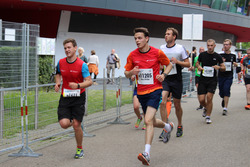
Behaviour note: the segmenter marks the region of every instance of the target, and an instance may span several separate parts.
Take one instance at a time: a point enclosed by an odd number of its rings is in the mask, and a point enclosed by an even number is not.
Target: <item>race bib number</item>
[[[246,74],[249,75],[250,75],[250,69],[248,67],[246,70]]]
[[[202,75],[206,77],[213,77],[214,75],[214,68],[212,67],[204,66],[203,69],[203,74]]]
[[[80,97],[80,89],[73,89],[75,90],[67,89],[63,89],[63,97]]]
[[[153,69],[140,69],[140,71],[138,75],[138,84],[147,85],[152,84],[154,83],[153,76]]]
[[[230,62],[224,62],[226,69],[225,71],[231,71],[231,67],[232,63]]]
[[[174,64],[170,63],[172,64],[172,68],[168,75],[172,75],[177,74],[176,64]]]

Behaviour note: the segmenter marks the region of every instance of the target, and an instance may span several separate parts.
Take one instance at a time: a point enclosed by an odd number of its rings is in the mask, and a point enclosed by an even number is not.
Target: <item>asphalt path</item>
[[[170,140],[166,145],[158,139],[161,129],[155,129],[155,134],[151,149],[151,166],[158,167],[240,167],[250,167],[250,132],[249,128],[250,118],[250,110],[245,110],[244,107],[246,103],[246,91],[243,84],[233,84],[232,89],[232,97],[230,98],[228,116],[222,116],[221,100],[217,89],[214,96],[213,111],[211,118],[213,124],[206,124],[205,119],[201,116],[203,111],[197,111],[198,102],[196,96],[182,99],[184,133],[183,137],[178,138],[175,136],[176,130],[175,126]],[[136,156],[144,150],[144,141],[145,131],[141,130],[142,125],[137,129],[134,128],[136,117],[126,120],[132,124],[124,125],[112,125],[90,132],[96,135],[95,137],[84,137],[84,149],[85,155],[83,159],[74,159],[73,156],[76,150],[75,142],[74,138],[56,144],[36,151],[44,155],[37,158],[26,157],[10,158],[6,161],[0,164],[1,167],[52,167],[84,166],[87,167],[138,167],[143,166]],[[173,108],[169,119],[176,124],[177,122]],[[156,116],[159,118],[159,111]]]

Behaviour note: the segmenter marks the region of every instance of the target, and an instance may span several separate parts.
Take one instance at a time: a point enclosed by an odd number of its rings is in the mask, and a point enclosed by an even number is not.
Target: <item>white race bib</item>
[[[239,62],[238,64],[237,62],[237,67],[241,67]]]
[[[206,77],[213,77],[214,75],[214,68],[213,67],[205,66],[203,67],[203,71],[202,75]]]
[[[80,89],[73,89],[75,90],[67,89],[63,89],[63,97],[80,97]]]
[[[168,75],[172,75],[177,74],[176,64],[174,64],[170,63],[172,64],[172,68]]]
[[[230,62],[224,62],[226,69],[225,71],[231,71],[231,67],[232,63]]]
[[[246,68],[246,74],[250,75],[250,69],[248,68]]]
[[[154,83],[153,76],[153,69],[140,69],[140,71],[138,75],[138,84],[147,85],[152,84]]]

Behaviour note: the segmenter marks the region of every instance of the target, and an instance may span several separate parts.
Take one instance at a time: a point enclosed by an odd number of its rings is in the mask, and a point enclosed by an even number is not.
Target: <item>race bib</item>
[[[202,72],[197,69],[197,74],[200,75],[201,73]]]
[[[168,75],[172,75],[177,74],[176,64],[174,64],[170,63],[172,64],[172,68]]]
[[[238,64],[237,62],[237,67],[241,67],[239,62]]]
[[[63,89],[63,97],[80,97],[80,89],[73,89],[75,90],[69,89]]]
[[[226,69],[225,71],[231,71],[231,67],[232,63],[230,62],[224,62]]]
[[[153,76],[153,69],[140,69],[140,71],[138,75],[138,84],[147,85],[152,84],[154,83]]]
[[[213,67],[205,66],[203,67],[203,71],[202,75],[206,77],[213,77],[214,75],[214,68]]]
[[[246,74],[249,75],[250,75],[250,69],[248,67],[246,70]]]

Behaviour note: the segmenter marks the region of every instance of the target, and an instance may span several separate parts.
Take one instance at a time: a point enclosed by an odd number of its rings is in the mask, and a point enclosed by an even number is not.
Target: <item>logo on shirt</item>
[[[71,73],[78,73],[78,71],[70,70]]]
[[[216,58],[213,58],[213,60],[216,60]]]

